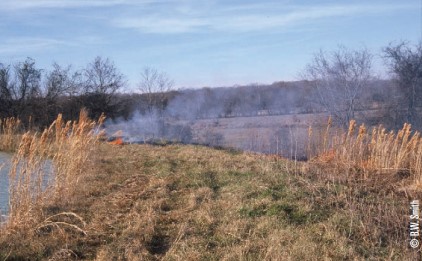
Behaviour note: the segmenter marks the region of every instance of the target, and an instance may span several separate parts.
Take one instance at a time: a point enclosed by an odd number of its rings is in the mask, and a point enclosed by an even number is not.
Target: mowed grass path
[[[220,260],[225,258],[235,260],[243,258],[254,260],[287,256],[300,258],[310,254],[309,250],[317,251],[328,255],[333,247],[334,235],[322,235],[325,227],[317,224],[330,218],[331,212],[311,202],[311,198],[287,174],[286,161],[272,157],[191,146],[170,146],[160,147],[131,145],[121,147],[103,148],[104,157],[99,160],[101,166],[95,176],[97,184],[87,187],[96,198],[101,195],[101,201],[95,200],[90,207],[93,216],[91,220],[93,227],[92,234],[103,230],[108,244],[100,247],[96,256],[134,259],[142,257],[149,259],[161,258],[172,259]],[[320,248],[322,239],[326,244],[326,250]],[[104,187],[104,180],[108,180],[108,184]]]
[[[39,259],[71,260],[75,259],[100,260],[365,260],[410,260],[418,254],[407,247],[405,217],[408,213],[408,199],[379,188],[375,189],[363,186],[351,189],[352,184],[331,181],[327,178],[316,177],[307,166],[298,165],[278,157],[252,154],[228,150],[220,150],[199,146],[170,145],[166,146],[136,145],[115,146],[101,143],[90,164],[82,166],[86,171],[75,194],[65,204],[45,206],[45,211],[51,215],[66,211],[78,214],[85,222],[83,229],[86,234],[71,230],[59,231],[53,229],[36,234],[36,238],[26,238],[17,243],[0,245],[3,250],[10,249],[10,260],[28,257]],[[383,212],[376,208],[381,201],[397,219],[398,225],[390,223],[390,215],[383,222]],[[351,203],[350,197],[357,199]],[[57,237],[60,233],[66,236]]]

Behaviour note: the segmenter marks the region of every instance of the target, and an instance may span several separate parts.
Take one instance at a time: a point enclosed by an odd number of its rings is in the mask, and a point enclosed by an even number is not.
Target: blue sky
[[[355,0],[342,1],[316,0],[290,1],[286,0],[264,1],[237,0],[233,1],[195,0],[47,0],[0,0],[0,62],[11,63],[33,57],[41,68],[49,69],[54,61],[63,65],[71,64],[78,69],[84,67],[98,55],[110,58],[127,78],[130,87],[134,88],[139,80],[140,71],[147,65],[166,72],[174,80],[177,87],[230,86],[237,84],[260,83],[270,83],[283,80],[298,80],[298,74],[311,59],[312,55],[320,49],[332,50],[341,44],[351,48],[365,47],[377,54],[391,41],[407,40],[416,43],[421,37],[421,0],[390,1],[386,0]],[[382,74],[381,58],[376,57],[375,70]]]

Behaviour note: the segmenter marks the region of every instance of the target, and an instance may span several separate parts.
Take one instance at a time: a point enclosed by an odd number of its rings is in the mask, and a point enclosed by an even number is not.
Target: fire
[[[109,144],[116,145],[123,145],[125,144],[122,137],[123,137],[123,132],[120,130],[118,131],[111,136],[114,138],[114,139],[110,141],[109,140]]]
[[[123,141],[122,137],[118,137],[114,140],[109,142],[109,144],[116,145],[124,145],[124,141]]]

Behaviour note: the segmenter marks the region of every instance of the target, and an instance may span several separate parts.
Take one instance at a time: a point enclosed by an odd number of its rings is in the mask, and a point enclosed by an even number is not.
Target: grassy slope
[[[359,260],[363,259],[386,260],[409,260],[415,257],[415,252],[408,249],[406,244],[406,218],[409,201],[405,197],[393,192],[384,184],[377,186],[360,186],[351,190],[353,183],[330,182],[331,178],[316,177],[316,172],[305,166],[294,167],[292,163],[279,158],[213,149],[204,147],[175,145],[162,147],[145,145],[112,146],[102,143],[92,164],[85,166],[87,174],[73,198],[65,204],[46,206],[45,211],[50,215],[65,211],[71,211],[81,216],[87,224],[83,227],[87,234],[78,233],[71,229],[53,229],[36,233],[30,237],[23,237],[17,233],[11,236],[8,242],[0,241],[0,257],[42,259],[53,256],[58,261],[61,257],[104,260],[320,260]]]

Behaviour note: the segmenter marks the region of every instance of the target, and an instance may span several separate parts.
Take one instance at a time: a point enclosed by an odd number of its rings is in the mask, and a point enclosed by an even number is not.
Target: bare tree
[[[12,101],[13,103],[12,91],[10,66],[0,63],[0,111],[2,112],[1,116],[3,117],[7,117],[12,116]]]
[[[349,50],[341,45],[337,50],[328,54],[321,50],[319,53],[314,54],[313,60],[307,67],[304,74],[305,78],[311,82],[317,89],[320,103],[324,106],[326,110],[332,114],[341,124],[346,125],[349,121],[355,117],[355,112],[360,106],[359,101],[361,93],[373,78],[371,66],[372,62],[372,56],[366,49],[358,50]]]
[[[13,82],[10,88],[13,100],[15,100],[16,104],[16,110],[15,114],[19,117],[24,118],[31,116],[34,108],[30,108],[34,101],[41,96],[41,80],[42,70],[37,68],[36,67],[35,62],[32,58],[28,58],[23,62],[21,62],[14,65],[14,74],[15,82]]]
[[[166,93],[170,92],[174,88],[174,83],[165,72],[161,72],[154,68],[146,67],[141,73],[141,79],[138,86],[139,91],[146,96],[148,112],[152,112],[156,107],[161,113],[164,109],[166,104]]]
[[[13,90],[13,95],[15,99],[20,101],[28,99],[40,95],[41,89],[40,90],[41,84],[41,70],[36,68],[35,64],[35,60],[31,58],[27,58],[24,62],[19,63],[14,66],[15,78],[16,81]]]
[[[87,80],[85,88],[87,93],[104,94],[111,95],[123,88],[126,82],[125,82],[123,74],[121,74],[115,66],[114,63],[107,58],[103,58],[99,56],[97,56],[92,63],[90,63],[85,71],[86,80]]]
[[[71,67],[70,65],[64,68],[57,63],[53,63],[53,70],[47,73],[46,77],[45,88],[45,94],[44,96],[48,99],[55,99],[60,96],[74,96],[80,94],[83,85],[82,80],[81,73],[77,71],[73,72],[71,71]]]
[[[417,115],[417,107],[420,107],[422,102],[422,42],[421,42],[413,48],[407,42],[402,42],[396,45],[391,44],[383,50],[385,55],[386,62],[390,68],[392,74],[394,75],[399,87],[403,94],[406,105],[406,120],[412,124],[416,123]]]
[[[3,98],[12,99],[10,87],[10,82],[11,78],[10,71],[10,66],[5,65],[1,63],[0,64],[0,96]]]
[[[72,67],[70,66],[63,67],[56,63],[53,63],[52,70],[47,72],[45,75],[43,94],[46,112],[45,113],[45,121],[47,124],[56,118],[58,113],[62,113],[66,117],[75,118],[81,107],[77,105],[79,101],[79,97],[78,96],[82,94],[82,89],[84,85],[81,71],[72,71]]]
[[[115,66],[114,63],[107,58],[105,59],[99,56],[94,59],[94,61],[89,64],[84,74],[86,78],[85,89],[85,98],[83,103],[87,106],[91,113],[91,116],[96,117],[100,116],[100,114],[104,112],[109,116],[113,117],[117,109],[117,107],[113,100],[115,94],[125,86],[126,82],[123,75],[118,70]]]

